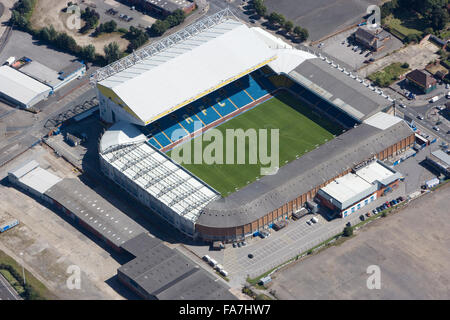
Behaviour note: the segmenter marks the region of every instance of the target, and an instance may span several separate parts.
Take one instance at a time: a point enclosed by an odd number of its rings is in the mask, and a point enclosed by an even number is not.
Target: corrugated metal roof
[[[6,96],[10,97],[19,102],[25,105],[29,105],[36,97],[40,95],[49,93],[51,90],[50,86],[45,85],[38,81],[8,66],[0,66],[0,92]]]

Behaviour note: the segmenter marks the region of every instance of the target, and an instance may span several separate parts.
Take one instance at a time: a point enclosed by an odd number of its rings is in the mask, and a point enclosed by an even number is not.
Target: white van
[[[213,268],[220,272],[220,270],[223,270],[223,266],[219,264],[218,264]]]
[[[211,258],[207,255],[205,255],[204,257],[203,255],[203,260],[207,262],[209,262]]]
[[[228,272],[222,269],[221,271],[220,269],[220,274],[221,274],[226,277],[227,275],[228,277]]]
[[[448,93],[447,91],[446,98],[449,99],[450,99],[450,90]]]
[[[210,258],[209,264],[213,267],[214,267],[218,264],[217,261],[213,260],[215,259]]]
[[[430,103],[433,103],[439,100],[439,96],[435,96],[430,99]]]

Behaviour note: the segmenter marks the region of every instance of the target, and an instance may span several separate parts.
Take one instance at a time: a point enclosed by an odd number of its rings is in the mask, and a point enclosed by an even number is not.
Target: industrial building
[[[50,86],[44,84],[20,72],[9,66],[0,66],[0,98],[4,100],[8,103],[21,108],[28,108],[32,107],[44,99],[48,97],[52,90]]]
[[[445,152],[442,150],[437,150],[433,152],[432,151],[431,155],[426,157],[426,161],[435,169],[439,172],[443,174],[447,177],[450,177],[450,155]]]
[[[374,201],[386,192],[398,186],[399,181],[402,177],[401,174],[390,168],[378,161],[374,161],[367,165],[343,176],[335,180],[319,190],[316,196],[320,203],[334,212],[338,213],[340,217],[346,217]]]
[[[157,42],[136,51],[133,57],[126,57],[95,72],[90,80],[96,84],[101,118],[108,123],[115,123],[101,138],[99,150],[102,171],[150,211],[157,213],[177,229],[190,237],[211,241],[236,241],[287,217],[314,198],[320,188],[352,171],[355,167],[372,159],[387,160],[404,152],[414,145],[414,133],[403,120],[383,112],[389,110],[394,100],[327,58],[294,48],[261,28],[250,28],[238,20],[227,10],[223,10]],[[349,131],[281,167],[275,175],[265,176],[224,198],[190,172],[176,164],[163,153],[174,146],[226,120],[228,116],[209,120],[201,112],[196,115],[202,124],[199,130],[183,117],[183,112],[189,113],[189,107],[207,95],[226,90],[236,82],[261,94],[248,105],[254,105],[271,96],[269,92],[253,87],[256,77],[263,83],[267,74],[283,76],[290,86],[285,88],[326,116],[328,110],[333,110],[334,119]],[[176,114],[180,117],[180,124],[175,123],[166,134],[158,122],[168,121]],[[229,116],[235,116],[241,110],[234,110]]]
[[[20,166],[8,173],[9,181],[32,196],[45,201],[58,210],[69,216],[75,224],[88,231],[104,242],[112,249],[130,258],[130,260],[118,269],[118,279],[126,286],[145,299],[174,300],[198,300],[221,299],[232,300],[237,299],[229,292],[229,288],[223,281],[216,278],[198,265],[175,249],[171,249],[160,240],[153,237],[142,227],[95,192],[76,179],[60,178],[48,171],[41,168],[37,162],[33,160]]]
[[[152,237],[147,234],[142,234],[137,237],[126,242],[122,247],[135,258],[118,269],[118,279],[129,288],[145,299],[172,300],[235,300],[236,298],[230,293],[225,285],[208,272],[204,270],[175,249],[172,249],[163,244],[161,240]]]

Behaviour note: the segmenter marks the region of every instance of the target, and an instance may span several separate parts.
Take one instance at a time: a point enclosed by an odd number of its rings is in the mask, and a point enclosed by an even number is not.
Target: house
[[[354,34],[354,38],[357,43],[366,48],[373,51],[378,51],[382,49],[385,45],[385,41],[389,40],[392,37],[389,33],[380,28],[375,30],[372,30],[367,28],[360,27]]]
[[[437,82],[438,81],[429,74],[422,70],[415,69],[406,75],[406,80],[407,78],[408,83],[415,87],[425,94],[429,93],[435,89],[436,89]]]

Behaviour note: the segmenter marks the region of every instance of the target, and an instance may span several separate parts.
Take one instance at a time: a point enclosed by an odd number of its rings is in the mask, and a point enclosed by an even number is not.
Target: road
[[[412,107],[406,104],[406,108],[397,107],[397,112],[401,114],[406,115],[412,119],[414,119],[415,124],[429,131],[432,135],[437,136],[443,140],[449,143],[449,134],[446,133],[450,131],[449,122],[441,115],[433,117],[431,115],[432,112],[439,111],[435,108],[439,105],[444,105],[448,101],[444,96],[436,102],[420,106]],[[439,118],[442,122],[441,124],[436,126],[436,120]],[[439,132],[433,129],[435,126],[439,128]],[[421,120],[417,117],[422,116],[425,118]]]
[[[17,293],[11,286],[5,278],[0,273],[0,300],[21,300],[20,296]]]

